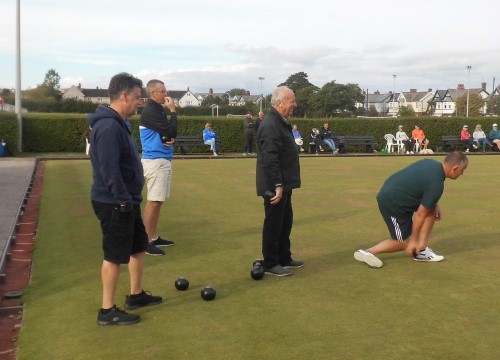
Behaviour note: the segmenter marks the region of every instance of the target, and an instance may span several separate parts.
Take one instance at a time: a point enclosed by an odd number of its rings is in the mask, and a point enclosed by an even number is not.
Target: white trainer
[[[355,252],[354,253],[354,258],[359,261],[364,262],[370,266],[377,268],[379,268],[383,266],[383,262],[374,255],[367,251],[362,249],[360,249]]]
[[[413,259],[417,261],[438,262],[444,260],[444,256],[435,254],[431,248],[427,247],[426,248],[418,253]]]

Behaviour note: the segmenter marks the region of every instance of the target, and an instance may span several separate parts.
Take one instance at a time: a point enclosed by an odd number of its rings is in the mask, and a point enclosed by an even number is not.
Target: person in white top
[[[408,137],[406,133],[403,129],[403,125],[398,125],[398,130],[395,136],[396,140],[397,141],[401,141],[404,145],[406,150],[406,154],[413,154],[413,148],[414,142]]]
[[[475,129],[473,133],[473,140],[476,146],[477,147],[482,146],[484,153],[486,150],[486,146],[492,146],[492,145],[488,140],[480,124],[477,124]]]

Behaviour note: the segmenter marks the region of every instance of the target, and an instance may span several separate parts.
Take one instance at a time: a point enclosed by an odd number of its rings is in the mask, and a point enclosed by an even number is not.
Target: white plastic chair
[[[401,141],[395,139],[395,136],[391,134],[387,134],[383,136],[386,141],[387,141],[386,146],[385,148],[388,153],[391,153],[395,148],[397,152],[400,153],[404,147]]]

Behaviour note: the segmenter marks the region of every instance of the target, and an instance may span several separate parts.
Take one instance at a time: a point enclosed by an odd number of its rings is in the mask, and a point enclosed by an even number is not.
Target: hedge
[[[459,135],[463,125],[467,124],[472,132],[476,124],[482,124],[484,131],[488,133],[493,123],[498,121],[498,117],[481,117],[475,118],[455,117],[451,118],[437,117],[407,117],[403,118],[346,118],[310,119],[294,118],[290,121],[297,125],[307,147],[307,137],[313,127],[321,128],[324,122],[328,122],[335,135],[373,135],[380,150],[385,144],[384,135],[388,133],[396,134],[398,125],[402,124],[409,136],[415,124],[420,124],[430,142],[430,147],[435,150],[442,146],[441,135]],[[85,152],[85,142],[83,134],[87,126],[85,114],[24,113],[23,118],[23,152]],[[201,134],[206,122],[211,122],[215,131],[219,134],[223,143],[222,153],[237,153],[243,151],[244,133],[243,118],[234,118],[203,116],[181,116],[178,135],[190,135]],[[11,154],[16,154],[17,144],[17,119],[14,113],[0,112],[0,137],[6,141],[8,150]],[[140,145],[138,130],[139,116],[133,116],[130,120],[135,139]],[[200,149],[190,149],[195,152]]]

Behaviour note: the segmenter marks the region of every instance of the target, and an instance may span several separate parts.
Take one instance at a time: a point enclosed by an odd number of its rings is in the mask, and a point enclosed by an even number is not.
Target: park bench
[[[442,136],[442,141],[443,145],[442,150],[445,152],[449,152],[453,150],[458,147],[459,150],[463,150],[465,146],[460,140],[460,136],[456,135],[445,135],[447,136]]]
[[[350,135],[340,136],[341,135],[333,137],[335,143],[339,149],[339,152],[344,153],[348,152],[348,147],[354,146],[364,148],[365,152],[372,153],[376,148],[377,144],[376,144],[373,136],[355,135]]]
[[[210,145],[204,144],[203,137],[202,135],[179,135],[175,139],[174,147],[178,147],[182,155],[186,155],[188,147],[198,147],[200,151],[205,151],[210,148]],[[217,150],[220,152],[222,145],[221,139],[220,139],[219,135],[216,135],[216,142]]]

